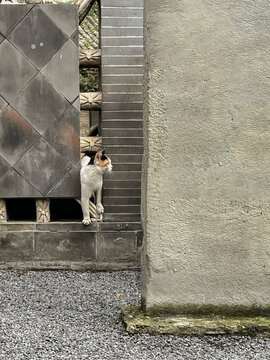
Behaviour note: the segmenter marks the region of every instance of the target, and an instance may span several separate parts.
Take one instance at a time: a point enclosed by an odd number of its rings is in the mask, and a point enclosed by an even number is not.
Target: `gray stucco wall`
[[[270,305],[270,111],[269,103],[270,95],[269,71],[270,51],[269,1],[265,0],[258,1],[246,0],[147,0],[145,4],[145,150],[143,162],[142,211],[144,231],[143,276],[143,298],[148,309],[153,306],[194,304],[233,305]]]

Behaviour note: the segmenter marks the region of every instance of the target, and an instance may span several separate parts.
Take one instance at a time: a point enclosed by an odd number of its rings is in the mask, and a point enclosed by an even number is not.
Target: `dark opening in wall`
[[[50,213],[51,221],[67,221],[74,220],[72,221],[82,220],[82,213],[80,204],[75,200],[73,199],[51,199],[50,202]]]
[[[29,198],[24,198],[20,199],[6,199],[5,202],[6,202],[7,216],[9,221],[36,221],[36,206],[35,199]]]

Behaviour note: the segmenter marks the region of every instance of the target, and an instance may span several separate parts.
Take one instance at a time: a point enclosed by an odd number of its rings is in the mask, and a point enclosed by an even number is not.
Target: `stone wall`
[[[147,0],[145,6],[145,145],[142,193],[142,213],[144,228],[143,283],[143,300],[147,309],[163,306],[181,311],[187,305],[238,305],[263,307],[270,305],[270,147],[269,77],[270,31],[269,23],[270,9],[268,1],[208,0]]]

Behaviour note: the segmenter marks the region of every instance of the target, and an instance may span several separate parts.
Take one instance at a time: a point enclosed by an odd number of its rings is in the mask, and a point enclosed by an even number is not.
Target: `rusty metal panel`
[[[79,77],[78,46],[75,41],[78,28],[77,6],[68,4],[47,5],[10,5],[0,5],[0,148],[0,198],[19,197],[80,197],[78,165],[80,157],[80,141],[79,110],[77,104],[79,93]]]

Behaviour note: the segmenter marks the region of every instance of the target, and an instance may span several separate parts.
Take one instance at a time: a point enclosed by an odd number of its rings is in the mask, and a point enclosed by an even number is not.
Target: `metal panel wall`
[[[101,38],[102,60],[102,91],[103,95],[102,112],[102,128],[103,144],[106,149],[106,153],[110,155],[114,166],[112,176],[104,180],[104,193],[105,219],[116,221],[140,221],[141,166],[143,147],[142,121],[143,115],[143,0],[101,0]]]
[[[79,171],[77,167],[80,157],[79,128],[79,104],[78,43],[77,39],[78,18],[76,5],[36,5],[0,5],[0,162],[0,198],[17,197],[26,197],[45,198],[56,197],[80,197]]]

